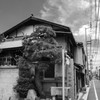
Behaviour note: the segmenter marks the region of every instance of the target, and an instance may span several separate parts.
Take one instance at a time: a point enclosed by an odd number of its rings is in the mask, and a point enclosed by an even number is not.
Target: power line
[[[97,29],[97,12],[96,14],[97,10],[97,0],[95,0],[95,25],[96,23],[95,28],[95,39],[96,41]]]
[[[97,46],[98,45],[97,50],[98,52],[99,44],[99,37],[100,33],[99,35],[100,29],[99,30],[100,26],[99,17],[100,5],[100,0],[98,0],[98,24],[99,22],[98,27],[98,39],[97,37],[98,41],[98,42]]]
[[[99,17],[99,10],[100,4],[100,0],[96,1],[98,0],[95,0],[95,35],[94,46],[96,46],[96,52],[98,52],[99,42],[98,28],[99,29],[98,27]],[[94,51],[94,50],[93,49],[93,51]]]
[[[99,27],[100,27],[99,18],[99,12],[100,4],[100,0],[98,0],[98,3],[97,10],[98,8],[96,16],[96,21],[95,34],[95,39],[96,51],[98,54],[99,44],[99,30],[100,32]],[[99,24],[98,25],[98,23],[99,23]]]

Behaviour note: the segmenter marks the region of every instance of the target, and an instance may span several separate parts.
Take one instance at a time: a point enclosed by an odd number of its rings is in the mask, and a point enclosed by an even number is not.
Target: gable
[[[16,25],[3,33],[1,34],[4,34],[6,36],[11,33],[15,30],[19,29],[20,27],[32,25],[34,26],[35,25],[44,25],[51,26],[54,30],[59,31],[70,32],[71,34],[70,28],[66,26],[65,26],[55,23],[48,21],[38,18],[34,17],[30,17],[25,20]]]
[[[18,29],[15,30],[6,37],[9,39],[13,37],[14,38],[22,37],[28,35],[30,35],[33,31],[33,25],[28,25],[30,26],[23,26]]]
[[[13,38],[18,37],[23,37],[25,35],[29,35],[33,32],[34,28],[32,28],[36,25],[44,25],[51,26],[53,29],[53,31],[54,29],[57,34],[61,34],[69,37],[69,38],[72,42],[74,47],[75,45],[76,47],[76,43],[71,31],[69,27],[58,24],[52,22],[37,18],[33,17],[29,17],[29,18],[23,21],[15,26],[1,34],[5,34],[3,35],[7,38],[10,37],[8,38],[13,37]]]

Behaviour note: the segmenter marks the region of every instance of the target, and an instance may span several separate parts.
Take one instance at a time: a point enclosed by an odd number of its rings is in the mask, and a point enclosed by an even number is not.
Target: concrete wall
[[[18,75],[18,69],[0,69],[0,100],[8,100],[11,95],[12,95],[13,91],[13,87],[16,83],[16,82]]]

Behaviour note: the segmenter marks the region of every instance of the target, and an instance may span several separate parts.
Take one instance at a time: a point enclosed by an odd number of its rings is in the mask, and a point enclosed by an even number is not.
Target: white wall
[[[18,30],[18,34],[17,32],[18,36],[20,36],[20,34],[24,33],[24,35],[30,35],[33,31],[33,26],[31,24],[30,26],[26,26],[19,29]]]
[[[18,78],[18,69],[0,69],[0,100],[9,100],[9,97],[12,95],[13,91],[13,87],[16,83],[16,79]]]
[[[76,47],[75,54],[74,58],[75,56],[75,63],[83,65],[83,56],[82,49],[83,48],[79,47],[77,49]]]
[[[26,35],[30,35],[33,31],[33,25],[28,25],[30,26],[24,26],[20,28],[17,30],[16,30],[12,33],[10,35],[12,38],[14,36],[15,37],[17,33],[17,36],[23,36],[23,32],[25,36]]]

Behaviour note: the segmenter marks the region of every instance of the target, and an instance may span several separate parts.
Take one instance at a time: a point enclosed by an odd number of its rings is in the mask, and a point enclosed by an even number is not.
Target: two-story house
[[[69,65],[67,64],[65,64],[65,87],[71,87],[71,91],[72,91],[71,95],[73,99],[71,100],[74,100],[74,93],[75,89],[74,82],[75,78],[74,71],[74,52],[75,54],[74,50],[76,46],[76,43],[71,31],[69,27],[58,24],[48,21],[31,16],[15,26],[1,34],[2,40],[1,38],[0,47],[1,50],[0,55],[0,81],[1,79],[0,86],[0,93],[4,93],[2,94],[6,96],[3,98],[7,98],[11,95],[8,93],[12,93],[12,88],[15,83],[16,77],[18,77],[18,69],[16,63],[17,60],[19,56],[21,56],[23,52],[22,39],[24,36],[29,35],[34,32],[34,26],[37,25],[46,25],[52,27],[53,29],[56,33],[56,38],[55,38],[59,44],[67,53],[67,54],[69,61]],[[57,89],[55,87],[62,87],[62,65],[51,65],[54,67],[51,67],[45,72],[43,80],[41,80],[43,89],[48,96],[55,95],[54,90],[53,93],[51,87],[54,87],[53,89]],[[59,92],[60,91],[56,91],[57,93],[58,94],[62,94],[57,92]],[[82,63],[83,66],[81,67],[84,67],[84,64]],[[2,92],[3,91],[5,92]]]

